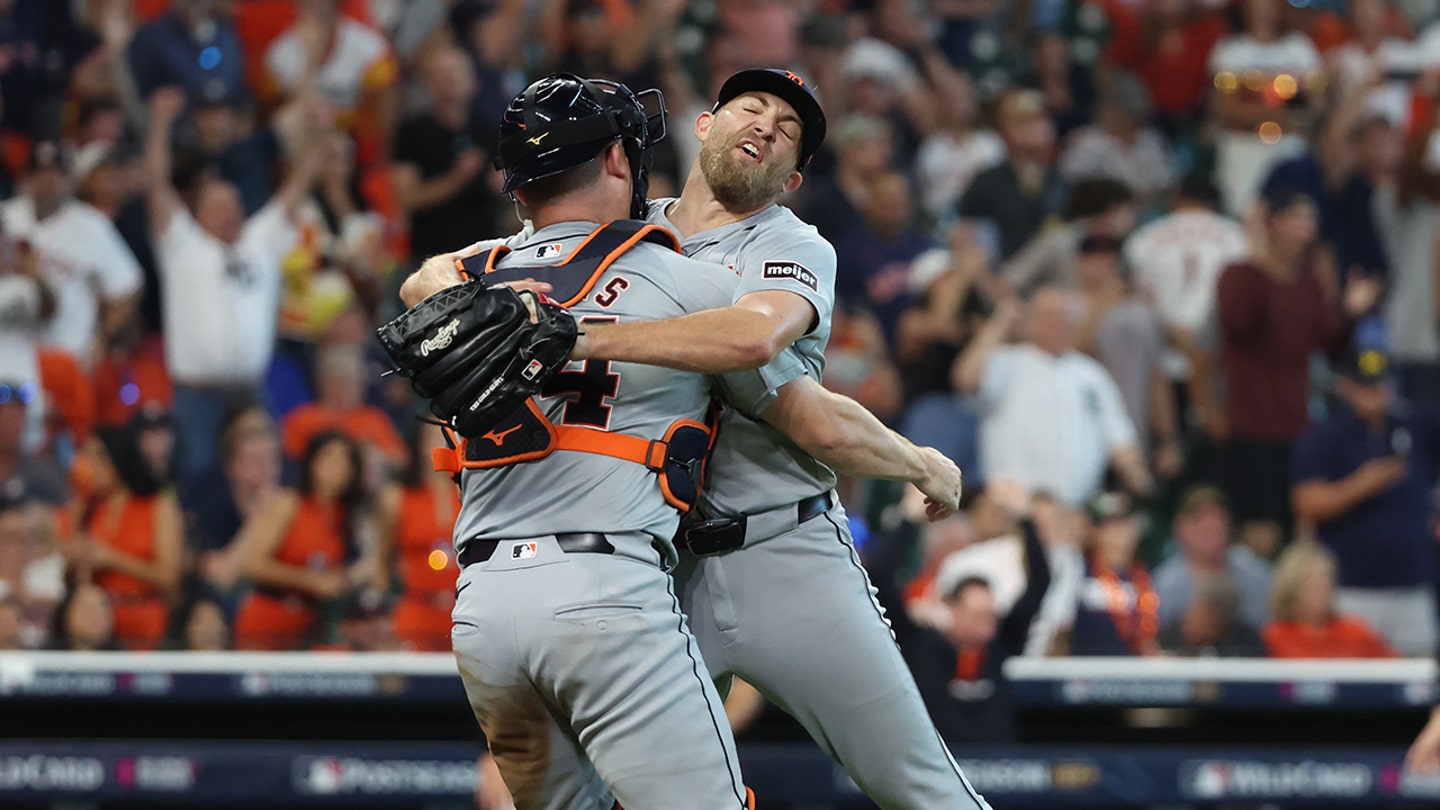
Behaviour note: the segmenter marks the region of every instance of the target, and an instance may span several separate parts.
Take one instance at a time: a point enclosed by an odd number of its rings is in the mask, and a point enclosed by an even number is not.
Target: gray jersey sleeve
[[[728,403],[752,419],[758,419],[763,412],[776,398],[778,390],[786,384],[809,373],[809,367],[801,353],[791,345],[767,365],[757,369],[729,373],[717,376],[713,384]]]
[[[785,227],[769,227],[758,229],[753,239],[746,246],[738,268],[741,279],[735,293],[736,300],[749,293],[766,290],[780,290],[798,294],[811,303],[817,315],[817,324],[828,324],[833,313],[836,272],[836,255],[833,247],[816,232],[814,228],[789,214],[794,223],[785,223]]]

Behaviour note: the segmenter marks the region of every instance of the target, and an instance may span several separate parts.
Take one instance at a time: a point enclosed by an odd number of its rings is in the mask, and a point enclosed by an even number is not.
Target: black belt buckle
[[[682,523],[679,533],[679,545],[684,547],[697,556],[711,556],[741,548],[744,544],[747,522],[744,516],[687,521]]]

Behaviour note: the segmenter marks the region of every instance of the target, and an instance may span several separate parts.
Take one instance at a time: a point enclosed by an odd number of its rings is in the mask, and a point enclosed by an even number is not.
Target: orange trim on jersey
[[[496,263],[500,257],[507,254],[512,251],[509,247],[502,244],[495,247],[487,256],[486,263],[482,273],[488,274],[496,271]]]
[[[746,804],[747,810],[755,810],[756,806],[755,792],[747,786],[745,789],[746,791]]]
[[[576,294],[566,301],[560,302],[560,306],[567,308],[583,300],[593,288],[598,279],[615,260],[644,239],[648,234],[659,231],[666,236],[676,252],[681,252],[680,244],[673,233],[659,225],[647,224],[618,246],[601,261],[589,279]],[[559,265],[565,265],[581,253],[582,249],[593,239],[608,228],[610,222],[592,231]]]

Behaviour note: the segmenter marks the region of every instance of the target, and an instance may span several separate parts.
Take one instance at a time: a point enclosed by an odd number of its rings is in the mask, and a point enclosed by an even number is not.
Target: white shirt
[[[1433,363],[1440,359],[1440,344],[1435,303],[1435,233],[1440,221],[1440,207],[1420,196],[1408,206],[1401,206],[1393,187],[1381,186],[1373,194],[1371,209],[1375,226],[1390,265],[1389,288],[1381,309],[1385,320],[1390,352],[1395,360],[1411,363]]]
[[[246,222],[236,243],[229,247],[201,228],[186,210],[178,207],[157,243],[157,261],[165,291],[163,316],[166,335],[166,363],[173,381],[182,384],[254,384],[260,380],[269,365],[275,336],[282,260],[298,236],[281,205],[271,202]]]
[[[1135,193],[1142,195],[1157,194],[1173,186],[1175,171],[1169,148],[1163,136],[1156,130],[1148,127],[1140,130],[1133,143],[1126,143],[1096,125],[1080,127],[1070,135],[1059,161],[1059,168],[1063,176],[1074,183],[1097,175],[1125,182]]]
[[[1047,557],[1051,571],[1051,583],[1042,600],[1038,613],[1032,623],[1024,654],[1031,656],[1047,656],[1056,637],[1073,627],[1080,590],[1085,578],[1085,562],[1082,554],[1076,546],[1067,544],[1049,548]]]
[[[45,437],[46,398],[44,394],[37,353],[37,343],[41,326],[40,316],[41,300],[39,285],[34,279],[14,273],[0,277],[0,384],[28,384],[34,387],[34,398],[28,407],[22,443],[25,450],[34,451],[42,445]]]
[[[1098,491],[1112,451],[1136,444],[1136,435],[1115,382],[1095,359],[1074,351],[1055,358],[1029,343],[998,348],[987,362],[977,399],[981,410],[980,437],[980,463],[986,477],[1012,477],[1032,491],[1047,491],[1066,504],[1079,505]]]
[[[1141,290],[1149,297],[1166,327],[1198,331],[1213,313],[1219,275],[1226,266],[1244,259],[1249,252],[1245,229],[1233,219],[1211,211],[1197,209],[1177,211],[1144,226],[1127,239],[1124,247],[1125,257]]]
[[[940,132],[925,138],[917,152],[915,166],[922,204],[932,216],[942,219],[952,216],[954,208],[977,174],[1005,160],[1007,151],[1002,138],[988,130],[969,132],[959,141],[951,131]]]
[[[40,292],[36,280],[17,274],[0,276],[0,383],[39,383],[38,362],[36,356],[36,338],[40,323]]]
[[[1338,46],[1326,54],[1338,83],[1341,96],[1353,88],[1368,80],[1372,71],[1419,71],[1427,60],[1433,64],[1440,54],[1433,51],[1440,42],[1432,43],[1432,53],[1424,54],[1415,44],[1397,37],[1383,39],[1373,52],[1366,51],[1358,42],[1352,41]],[[1367,94],[1365,108],[1368,113],[1382,115],[1397,126],[1408,126],[1410,117],[1411,85],[1404,81],[1388,81]]]
[[[1298,32],[1292,32],[1269,42],[1260,42],[1243,33],[1230,35],[1220,40],[1210,54],[1209,67],[1212,73],[1230,72],[1235,73],[1256,72],[1271,76],[1284,73],[1294,74],[1298,80],[1321,68],[1321,56],[1308,36]]]
[[[959,583],[970,576],[984,578],[991,588],[997,613],[1002,616],[1007,615],[1023,593],[1027,584],[1024,554],[1024,541],[1018,536],[1006,535],[970,545],[946,556],[940,565],[935,578],[935,593],[942,597],[950,594]]]
[[[0,204],[0,214],[5,232],[14,238],[28,240],[40,253],[43,273],[57,299],[57,309],[41,335],[41,342],[63,348],[88,368],[93,358],[92,349],[100,324],[100,303],[124,300],[138,292],[142,284],[142,272],[134,256],[110,220],[97,209],[83,202],[70,200],[44,221],[37,221],[32,199],[22,195]]]
[[[395,65],[384,37],[376,31],[350,18],[342,17],[338,24],[334,45],[315,75],[315,89],[343,115],[359,107],[366,91],[388,85],[395,80]],[[293,27],[277,38],[266,53],[265,63],[268,74],[288,92],[298,85],[306,66],[305,48]]]

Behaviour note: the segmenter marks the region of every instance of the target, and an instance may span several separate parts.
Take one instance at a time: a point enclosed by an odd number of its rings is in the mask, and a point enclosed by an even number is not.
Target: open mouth
[[[738,144],[738,148],[749,157],[759,163],[762,159],[759,147],[751,141],[746,140]]]

